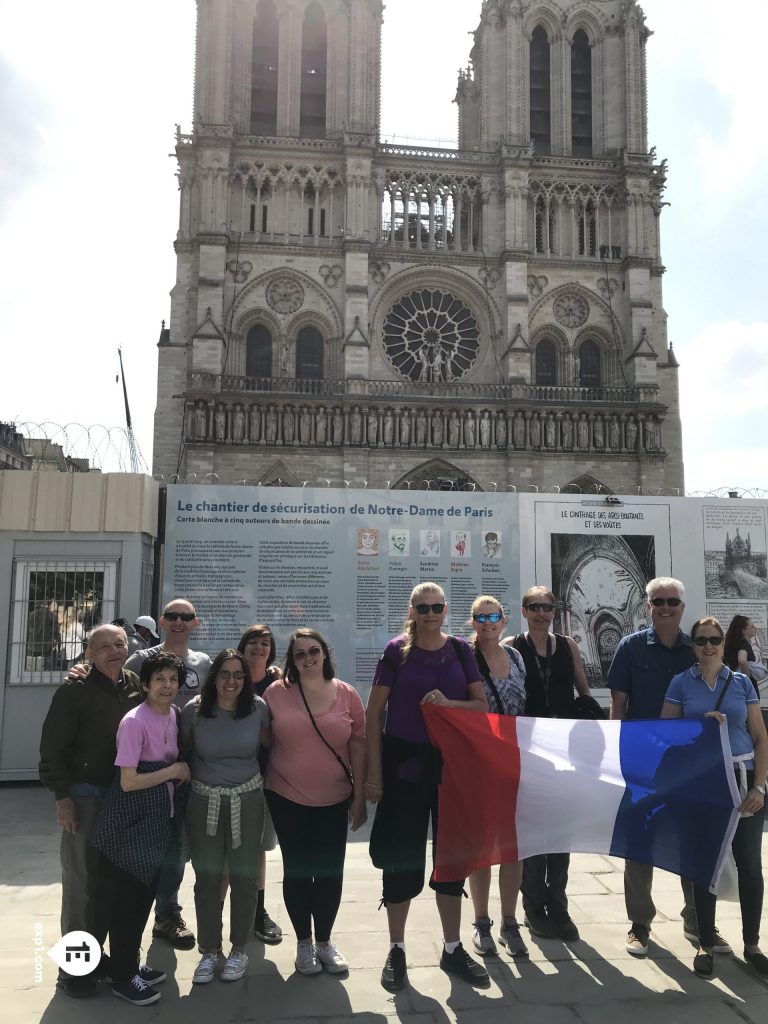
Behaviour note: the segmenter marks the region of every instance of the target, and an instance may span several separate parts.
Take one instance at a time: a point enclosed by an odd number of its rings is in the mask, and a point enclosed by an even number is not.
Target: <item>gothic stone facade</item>
[[[177,139],[181,208],[170,327],[161,333],[154,470],[165,478],[293,484],[348,481],[373,487],[582,488],[627,493],[683,488],[677,364],[667,341],[659,234],[666,170],[647,143],[645,47],[650,33],[636,0],[484,0],[467,68],[459,74],[456,101],[459,113],[459,149],[408,148],[379,142],[382,0],[198,0],[194,129]]]

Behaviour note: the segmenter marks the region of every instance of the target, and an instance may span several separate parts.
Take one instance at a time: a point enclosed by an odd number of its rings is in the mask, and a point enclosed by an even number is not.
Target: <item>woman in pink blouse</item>
[[[295,631],[289,640],[283,678],[272,683],[263,694],[272,716],[272,742],[264,790],[282,852],[284,872],[283,889],[284,903],[297,937],[296,969],[300,974],[341,973],[349,969],[346,961],[330,939],[341,898],[348,823],[354,831],[365,822],[367,815],[363,786],[365,775],[365,716],[361,699],[353,687],[335,677],[328,645],[319,633],[307,628]]]

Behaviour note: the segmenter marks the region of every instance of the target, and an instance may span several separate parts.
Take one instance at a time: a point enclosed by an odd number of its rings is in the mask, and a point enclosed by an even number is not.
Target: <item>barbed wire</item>
[[[18,433],[22,434],[26,442],[43,442],[40,450],[33,453],[39,457],[45,458],[47,446],[59,446],[66,458],[87,460],[90,467],[105,472],[131,473],[130,438],[127,428],[120,426],[108,426],[101,424],[86,425],[79,423],[60,424],[50,421],[37,422],[29,421],[12,421],[12,425]],[[150,470],[139,448],[134,436],[140,471],[149,474]],[[29,454],[33,454],[31,445],[25,445]]]

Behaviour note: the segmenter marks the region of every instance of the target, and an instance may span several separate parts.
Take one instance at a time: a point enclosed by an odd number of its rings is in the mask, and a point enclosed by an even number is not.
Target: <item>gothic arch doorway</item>
[[[393,485],[393,489],[431,490],[448,492],[453,491],[481,491],[482,489],[469,475],[455,466],[441,459],[435,459],[425,463],[411,470],[401,478]]]

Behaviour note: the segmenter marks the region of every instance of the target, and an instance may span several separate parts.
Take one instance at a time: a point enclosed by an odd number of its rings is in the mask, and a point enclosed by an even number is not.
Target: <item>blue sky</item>
[[[0,0],[0,255],[0,332],[9,369],[0,379],[0,419],[115,425],[123,423],[116,350],[122,344],[136,434],[148,464],[151,460],[152,422],[156,398],[156,343],[176,274],[172,242],[176,231],[178,197],[171,154],[175,122],[187,130],[191,119],[195,5],[193,0],[135,0],[129,5],[83,0],[69,6],[50,0],[26,5]],[[648,46],[649,140],[669,162],[668,207],[662,221],[665,302],[671,338],[680,364],[687,491],[699,493],[729,486],[761,493],[768,490],[768,314],[764,239],[768,236],[768,201],[762,188],[768,143],[764,129],[763,42],[768,32],[768,2],[741,0],[738,32],[726,30],[722,6],[714,0],[644,0],[651,36]],[[456,135],[455,83],[458,67],[465,66],[481,0],[388,0],[385,11],[382,134],[449,139]],[[407,60],[428,59],[428,74],[410,73]]]

